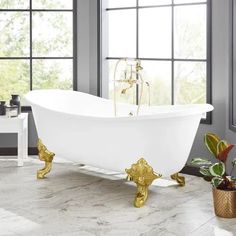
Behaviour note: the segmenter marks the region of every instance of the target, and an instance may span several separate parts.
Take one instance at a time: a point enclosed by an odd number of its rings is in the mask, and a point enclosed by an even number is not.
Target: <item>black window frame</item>
[[[29,36],[29,56],[21,57],[0,57],[0,63],[2,59],[3,60],[29,60],[29,68],[30,74],[29,72],[30,91],[34,90],[33,89],[33,60],[36,59],[43,59],[41,60],[47,59],[51,60],[56,59],[68,59],[72,60],[73,68],[73,82],[72,80],[73,86],[73,90],[76,91],[78,90],[77,85],[77,0],[71,0],[72,2],[72,9],[33,9],[32,6],[33,0],[28,0],[29,2],[29,8],[27,9],[23,9],[19,8],[19,9],[14,8],[4,9],[0,9],[0,13],[3,12],[28,12],[29,14],[29,31],[30,29]],[[33,12],[72,12],[73,18],[72,26],[73,38],[72,37],[73,44],[72,48],[73,52],[71,57],[37,57],[33,56],[33,37],[32,18]],[[22,106],[22,111],[31,111],[31,107],[29,106]]]
[[[139,6],[139,0],[136,0],[136,6],[132,7],[106,8],[106,11],[120,10],[125,9],[136,9],[136,15],[137,19],[136,28],[136,58],[141,60],[158,61],[170,61],[172,65],[172,71],[171,82],[172,80],[171,102],[172,106],[174,103],[174,61],[195,61],[206,62],[206,71],[207,69],[206,76],[206,102],[212,105],[212,0],[206,0],[206,2],[187,3],[183,3],[175,4],[173,0],[171,0],[171,4],[161,5]],[[207,26],[206,24],[207,32],[207,46],[206,59],[178,59],[174,57],[174,7],[177,6],[202,5],[205,4],[207,8]],[[172,52],[171,59],[155,58],[140,58],[138,54],[139,47],[138,43],[139,33],[139,9],[148,8],[166,7],[168,6],[172,7],[172,20],[171,18],[172,23],[171,30]],[[102,58],[102,35],[101,31],[103,31],[101,21],[102,23],[103,5],[103,0],[98,0],[99,4],[99,8],[98,17],[99,27],[98,40],[99,38],[98,47],[99,54],[98,58],[99,64],[98,79],[99,77],[98,84],[99,84],[98,89],[98,94],[101,95],[102,93],[102,82],[100,78],[102,78],[102,68],[101,61],[105,58]],[[212,112],[208,112],[205,119],[201,119],[201,124],[212,124]],[[106,57],[105,60],[114,60],[121,59],[121,57]]]

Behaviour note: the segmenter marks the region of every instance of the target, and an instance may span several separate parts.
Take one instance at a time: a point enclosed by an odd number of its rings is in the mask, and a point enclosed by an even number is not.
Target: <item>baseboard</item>
[[[0,148],[0,156],[13,156],[17,155],[17,148],[11,147],[9,148]],[[28,155],[37,155],[38,153],[38,151],[36,147],[29,147],[28,150]]]

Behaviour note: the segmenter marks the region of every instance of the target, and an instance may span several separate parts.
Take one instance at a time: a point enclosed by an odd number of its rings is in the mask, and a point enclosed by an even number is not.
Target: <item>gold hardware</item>
[[[141,61],[139,60],[137,60],[136,67],[136,71],[139,72],[139,71],[144,69],[143,68],[141,65]]]
[[[114,89],[114,115],[117,116],[117,109],[116,86],[116,82],[123,83],[127,83],[128,85],[127,87],[121,90],[121,94],[126,94],[126,92],[130,89],[134,87],[134,85],[140,86],[140,95],[138,99],[137,113],[137,117],[139,115],[140,107],[142,103],[144,85],[146,85],[148,89],[148,104],[150,107],[150,86],[149,82],[143,80],[142,74],[139,72],[144,69],[141,65],[141,63],[140,59],[134,59],[134,60],[126,58],[125,58],[118,60],[118,61],[115,66],[113,83]],[[126,67],[124,73],[124,79],[116,80],[116,75],[118,67],[118,66],[122,61],[126,63]],[[128,63],[128,61],[134,61],[135,63],[135,67],[134,69],[134,65]],[[128,72],[129,74],[128,79],[127,76]]]
[[[232,191],[218,190],[220,189],[213,188],[213,194],[214,206],[215,214],[220,217],[227,218],[236,218],[236,191]]]
[[[139,208],[143,206],[145,203],[148,197],[148,189],[149,185],[151,185],[154,180],[161,177],[161,175],[157,174],[157,176],[154,172],[152,167],[148,165],[147,161],[145,159],[141,158],[137,163],[132,165],[130,169],[125,170],[128,175],[127,180],[135,182],[137,185],[137,193],[134,202],[134,206]]]
[[[177,181],[177,183],[181,186],[185,186],[185,177],[184,176],[180,176],[179,173],[177,173],[172,175],[171,174],[171,179]]]
[[[43,179],[47,173],[48,174],[51,171],[53,158],[55,155],[54,153],[49,151],[43,143],[41,139],[39,139],[38,142],[37,146],[38,150],[38,155],[40,160],[45,162],[45,166],[44,168],[37,171],[37,178],[39,179]]]

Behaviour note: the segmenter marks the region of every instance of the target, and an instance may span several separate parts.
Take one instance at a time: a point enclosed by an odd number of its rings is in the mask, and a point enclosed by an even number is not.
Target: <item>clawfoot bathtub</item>
[[[142,107],[138,116],[129,116],[129,114],[136,110],[136,105],[118,104],[117,109],[118,116],[114,118],[113,111],[113,102],[109,100],[78,92],[57,90],[39,90],[29,92],[25,97],[26,101],[31,105],[39,138],[40,138],[38,146],[40,160],[45,161],[45,166],[42,170],[38,171],[38,178],[43,178],[51,169],[52,162],[54,155],[73,161],[106,169],[123,172],[126,171],[129,180],[133,180],[137,185],[137,192],[134,204],[137,208],[143,206],[148,196],[148,187],[153,181],[161,176],[170,176],[182,186],[184,185],[184,178],[177,174],[184,166],[188,158],[199,124],[202,114],[213,110],[212,106],[207,104],[201,105],[169,106],[164,106]]]

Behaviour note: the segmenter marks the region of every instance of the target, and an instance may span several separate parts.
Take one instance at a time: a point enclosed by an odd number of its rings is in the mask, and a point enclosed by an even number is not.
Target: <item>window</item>
[[[140,59],[144,69],[142,73],[145,80],[150,83],[151,105],[190,104],[211,102],[210,86],[211,74],[211,1],[209,0],[104,0],[102,3],[102,38],[106,43],[102,43],[102,70],[103,72],[102,91],[103,96],[113,99],[113,89],[114,69],[118,60],[122,58],[136,58]],[[118,99],[122,102],[130,102],[137,103],[139,89],[135,88],[131,92],[124,95],[119,93]],[[210,113],[206,118],[205,123],[210,123]],[[145,92],[145,97],[147,97],[148,88]]]
[[[76,89],[76,79],[72,79],[76,77],[76,1],[70,0],[0,0],[0,100],[9,100],[12,93],[23,95],[30,90],[50,88],[71,89]]]

